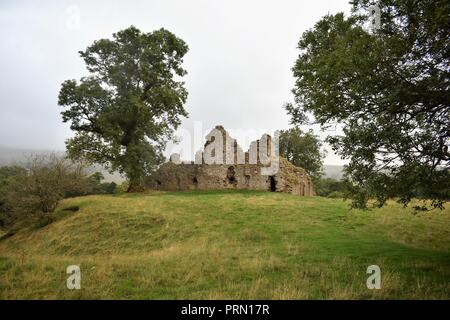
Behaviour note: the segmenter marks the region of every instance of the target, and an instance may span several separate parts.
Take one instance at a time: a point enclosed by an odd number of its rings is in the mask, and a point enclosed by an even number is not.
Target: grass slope
[[[286,194],[242,191],[238,192],[190,192],[172,193],[152,192],[142,195],[90,196],[65,200],[60,206],[56,222],[41,229],[24,231],[0,242],[0,299],[26,298],[89,299],[121,298],[126,299],[241,299],[344,299],[425,298],[450,299],[450,209],[415,215],[394,202],[383,208],[367,212],[348,209],[348,205],[340,200],[317,197],[299,197]],[[381,290],[368,290],[366,286],[366,268],[373,264],[380,265],[382,274]],[[67,290],[66,285],[66,267],[73,264],[81,266],[81,290]],[[66,212],[63,208],[76,205],[80,207],[79,212]]]

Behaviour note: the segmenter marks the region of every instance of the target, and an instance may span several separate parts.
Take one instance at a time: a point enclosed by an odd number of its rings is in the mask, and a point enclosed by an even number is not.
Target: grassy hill
[[[152,192],[140,195],[92,196],[69,199],[60,204],[56,222],[40,229],[23,231],[0,242],[0,299],[20,298],[95,299],[102,298],[143,299],[199,298],[214,299],[320,299],[425,298],[450,299],[450,210],[416,214],[392,202],[386,207],[367,212],[349,209],[343,201],[318,197],[301,197],[276,193],[239,191],[235,192],[188,192],[174,193]],[[381,290],[368,290],[366,286],[366,268],[372,264],[380,265],[382,274]],[[73,264],[81,266],[81,290],[67,290],[66,285],[66,267]],[[80,206],[77,212],[63,211],[68,206]]]

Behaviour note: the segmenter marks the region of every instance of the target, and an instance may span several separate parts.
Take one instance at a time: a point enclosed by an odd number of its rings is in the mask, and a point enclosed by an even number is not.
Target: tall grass
[[[299,197],[286,194],[240,191],[236,192],[187,192],[175,193],[151,192],[140,195],[92,196],[69,199],[60,204],[55,222],[41,229],[25,230],[0,242],[0,299],[111,299],[410,299],[450,299],[450,210],[415,214],[393,202],[383,208],[370,211],[350,210],[342,200],[317,197]],[[81,266],[81,290],[67,290],[66,285],[66,267],[73,264]],[[381,290],[370,290],[366,288],[367,266],[377,264],[381,269]],[[76,212],[63,211],[68,206],[79,206],[80,210]]]

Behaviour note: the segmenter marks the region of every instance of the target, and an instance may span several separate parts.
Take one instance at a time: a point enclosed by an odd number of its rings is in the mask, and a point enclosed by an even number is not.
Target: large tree
[[[373,197],[381,207],[389,197],[399,197],[406,206],[415,195],[432,199],[434,207],[442,207],[444,201],[450,197],[449,151],[450,137],[450,100],[449,83],[450,61],[450,7],[446,0],[382,0],[377,2],[381,13],[381,28],[371,31],[364,28],[372,17],[368,10],[371,1],[357,0],[352,1],[352,16],[346,17],[342,14],[328,15],[317,22],[314,28],[304,33],[299,42],[300,53],[293,70],[296,81],[294,92],[296,102],[285,107],[295,123],[304,123],[311,113],[315,120],[325,128],[340,123],[344,134],[327,139],[337,153],[351,161],[346,169],[348,178],[353,184],[354,206],[365,207],[368,199]]]
[[[184,105],[187,98],[187,92],[181,79],[186,73],[182,66],[183,58],[188,50],[186,43],[172,33],[164,29],[148,33],[144,33],[132,26],[113,35],[113,39],[101,39],[95,42],[84,51],[79,51],[90,74],[79,81],[71,80],[63,82],[59,97],[59,104],[67,109],[62,114],[63,122],[71,121],[71,129],[76,132],[75,136],[66,142],[69,156],[73,158],[84,158],[125,174],[129,180],[130,184],[128,191],[139,191],[143,189],[143,180],[146,174],[155,168],[163,160],[162,153],[165,145],[181,122],[180,118],[187,115]]]
[[[322,165],[323,167],[322,159],[325,154],[321,151],[322,143],[312,131],[304,132],[299,127],[295,127],[290,129],[280,131],[279,142],[279,154],[284,157],[293,164],[304,169],[315,179],[321,178],[322,173]]]

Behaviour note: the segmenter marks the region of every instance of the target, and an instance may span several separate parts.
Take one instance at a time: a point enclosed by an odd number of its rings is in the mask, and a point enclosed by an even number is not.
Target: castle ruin
[[[170,157],[170,161],[165,163],[153,174],[149,178],[147,182],[148,188],[167,191],[190,190],[213,190],[234,189],[263,190],[277,192],[283,192],[303,196],[314,196],[314,190],[311,179],[304,169],[296,167],[287,160],[278,156],[277,145],[273,143],[272,138],[266,134],[259,139],[251,143],[248,152],[243,152],[235,139],[231,138],[227,131],[221,126],[217,126],[206,136],[207,140],[202,151],[197,152],[194,162],[182,162],[179,154],[174,154]]]

